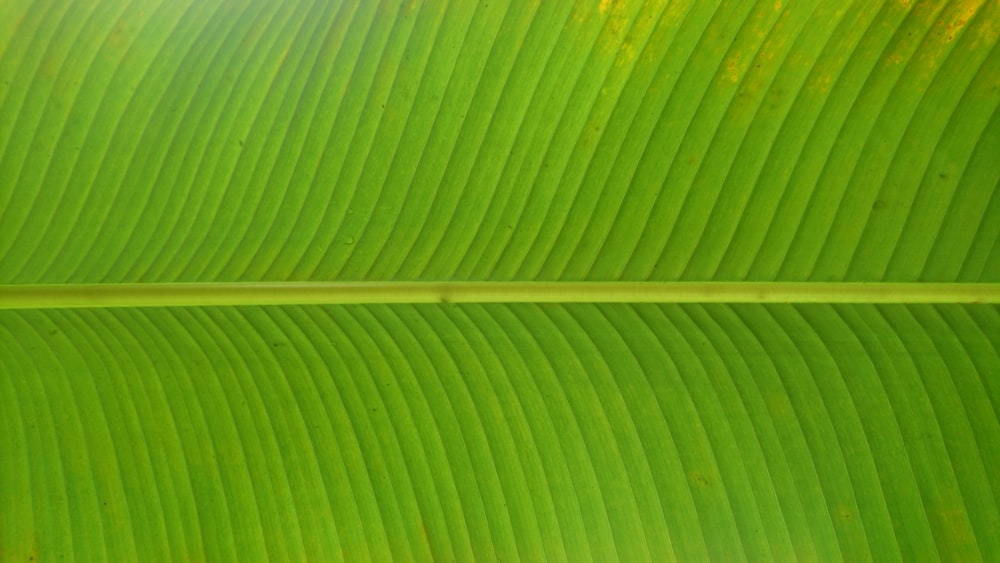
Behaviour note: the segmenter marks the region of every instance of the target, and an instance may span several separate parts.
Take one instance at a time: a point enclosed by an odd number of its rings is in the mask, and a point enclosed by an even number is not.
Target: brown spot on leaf
[[[702,473],[698,471],[693,471],[689,473],[689,477],[694,484],[699,486],[706,487],[712,486],[710,480]]]

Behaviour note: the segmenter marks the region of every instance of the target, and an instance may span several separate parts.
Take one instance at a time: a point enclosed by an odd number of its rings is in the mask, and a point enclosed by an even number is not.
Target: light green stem
[[[1000,303],[1000,284],[914,283],[797,283],[775,282],[338,282],[334,283],[162,283],[121,284],[7,285],[0,285],[0,309],[274,305],[402,303],[805,303]]]

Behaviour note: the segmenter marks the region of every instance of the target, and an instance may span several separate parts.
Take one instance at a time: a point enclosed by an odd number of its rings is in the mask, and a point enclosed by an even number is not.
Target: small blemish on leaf
[[[711,484],[709,480],[706,476],[701,473],[697,471],[692,471],[689,475],[692,481],[698,485],[707,487]]]

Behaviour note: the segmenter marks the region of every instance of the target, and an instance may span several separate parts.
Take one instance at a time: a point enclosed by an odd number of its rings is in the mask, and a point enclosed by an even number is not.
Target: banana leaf
[[[4,0],[0,2],[0,561],[540,561],[1000,561],[1000,164],[1000,3],[985,0]]]

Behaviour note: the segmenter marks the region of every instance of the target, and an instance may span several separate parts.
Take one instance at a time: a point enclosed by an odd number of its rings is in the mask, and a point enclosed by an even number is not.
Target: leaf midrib
[[[990,283],[760,282],[468,282],[323,282],[48,284],[0,285],[0,309],[198,306],[231,306],[399,303],[906,303],[1000,303],[1000,284]]]

